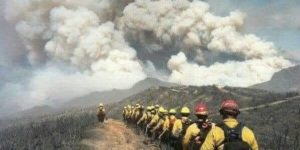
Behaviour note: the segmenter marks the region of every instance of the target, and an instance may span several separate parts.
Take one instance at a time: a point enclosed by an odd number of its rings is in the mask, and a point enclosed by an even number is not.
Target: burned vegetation
[[[182,106],[186,106],[193,108],[196,103],[200,101],[205,101],[209,105],[212,121],[217,122],[221,120],[218,114],[219,105],[222,99],[227,98],[232,98],[237,99],[243,111],[239,119],[246,125],[254,130],[261,149],[278,150],[296,150],[300,149],[300,97],[298,92],[280,93],[275,93],[256,89],[227,87],[221,88],[214,86],[205,86],[201,87],[189,86],[180,86],[176,87],[156,87],[148,89],[140,93],[127,98],[117,103],[113,103],[106,107],[108,118],[121,119],[123,106],[130,104],[139,103],[143,105],[152,105],[157,103],[168,108],[178,108]],[[26,123],[18,123],[0,131],[0,149],[86,149],[78,143],[85,136],[84,131],[97,123],[96,106],[82,109],[77,109],[38,118]]]

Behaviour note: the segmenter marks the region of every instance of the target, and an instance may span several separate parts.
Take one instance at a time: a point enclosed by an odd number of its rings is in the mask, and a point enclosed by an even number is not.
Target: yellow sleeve
[[[165,131],[169,129],[169,119],[165,119],[163,126],[163,131]]]
[[[137,119],[140,113],[138,110],[135,114],[134,119]]]
[[[158,114],[157,116],[156,114],[152,119],[149,124],[150,124],[150,126],[154,125],[158,122],[159,118]]]
[[[249,128],[245,127],[244,127],[242,131],[242,137],[243,141],[244,141],[249,144],[249,145],[252,149],[253,150],[258,150],[258,145],[254,134]]]
[[[179,135],[182,129],[182,124],[180,119],[177,119],[174,124],[172,131],[172,133],[175,137],[179,137]]]
[[[221,144],[224,140],[225,139],[223,130],[221,128],[217,127],[213,127],[211,131],[208,134],[205,141],[204,142],[201,148],[201,150],[209,150],[213,149],[217,146],[220,146]],[[249,144],[252,149],[253,150],[258,150],[258,146],[257,142],[253,133],[249,128],[245,127],[244,126],[242,133],[242,140]]]
[[[145,117],[147,117],[145,113],[144,113],[142,117],[138,120],[137,124],[139,124],[147,118]]]
[[[220,128],[216,126],[214,126],[208,134],[200,150],[214,150],[216,146],[220,145],[223,141],[225,139],[223,130]]]
[[[186,133],[183,138],[183,150],[188,150],[188,147],[190,143],[190,141],[192,138],[193,137],[197,135],[200,131],[200,130],[195,123],[191,125],[187,128],[187,129]]]
[[[157,130],[158,129],[162,126],[163,122],[163,120],[161,118],[152,130],[153,131]]]
[[[182,146],[183,150],[188,150],[188,145],[192,136],[191,131],[192,133],[191,129],[192,131],[192,125],[190,125],[187,129],[186,133],[183,138],[183,141]]]

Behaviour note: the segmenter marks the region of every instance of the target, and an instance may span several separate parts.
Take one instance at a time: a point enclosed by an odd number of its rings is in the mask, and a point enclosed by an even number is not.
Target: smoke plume
[[[34,101],[46,101],[60,99],[68,99],[94,91],[106,90],[116,88],[128,88],[138,81],[150,76],[167,78],[168,81],[188,85],[207,85],[214,84],[244,87],[269,80],[274,72],[293,65],[290,61],[282,57],[277,51],[271,42],[267,42],[252,34],[245,34],[241,32],[246,14],[237,10],[232,12],[227,16],[217,16],[212,13],[208,3],[196,0],[192,2],[185,0],[139,0],[133,1],[129,0],[121,2],[117,0],[87,0],[83,1],[61,0],[6,0],[5,18],[16,25],[16,29],[26,48],[28,60],[34,69],[34,73],[26,88]],[[72,68],[69,72],[67,68]]]

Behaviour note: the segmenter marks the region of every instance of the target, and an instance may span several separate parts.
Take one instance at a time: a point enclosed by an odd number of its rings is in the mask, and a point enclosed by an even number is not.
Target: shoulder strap
[[[224,136],[225,138],[223,142],[220,142],[222,143],[218,145],[218,147],[223,144],[227,142],[230,142],[232,140],[231,137],[232,133],[234,133],[234,134],[239,136],[237,137],[235,137],[239,140],[242,140],[242,130],[244,126],[242,123],[238,123],[238,125],[237,126],[233,128],[229,128],[226,124],[222,122],[223,123],[218,123],[216,126],[220,127],[224,132]]]
[[[200,133],[199,134],[202,142],[204,142],[206,138],[212,127],[211,124],[206,128],[200,128]]]

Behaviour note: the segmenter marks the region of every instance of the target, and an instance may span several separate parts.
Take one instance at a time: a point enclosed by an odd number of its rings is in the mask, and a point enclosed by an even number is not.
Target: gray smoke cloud
[[[25,86],[20,87],[29,100],[20,107],[24,108],[43,103],[55,103],[55,100],[68,99],[94,91],[106,90],[116,88],[127,88],[148,76],[157,77],[172,82],[189,85],[205,85],[214,84],[234,86],[247,86],[269,80],[274,72],[293,65],[290,61],[280,56],[271,42],[267,42],[252,34],[245,34],[241,33],[246,14],[237,10],[232,12],[227,16],[218,16],[211,12],[209,4],[202,1],[174,0],[138,0],[134,1],[98,0],[73,1],[68,0],[6,0],[5,18],[16,25],[16,30],[25,46],[28,60],[35,70],[31,78]]]

